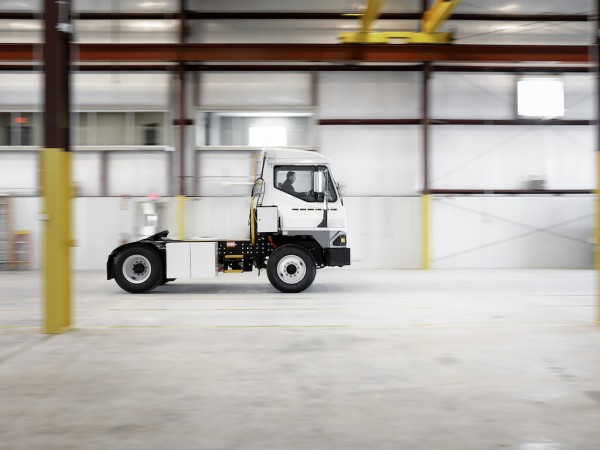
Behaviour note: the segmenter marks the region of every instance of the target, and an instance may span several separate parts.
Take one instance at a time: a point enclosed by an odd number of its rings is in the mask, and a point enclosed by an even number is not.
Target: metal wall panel
[[[37,195],[38,191],[38,154],[33,152],[13,153],[8,153],[0,152],[0,193],[19,195]]]
[[[563,196],[495,197],[470,197],[436,198],[433,203],[432,220],[432,268],[591,268],[593,259],[593,245],[590,240],[594,232],[594,196]]]
[[[593,127],[585,126],[435,126],[431,128],[431,187],[439,189],[530,189],[529,181],[533,179],[543,179],[547,189],[593,189],[595,185],[594,132]]]
[[[431,81],[431,119],[515,119],[516,79],[513,74],[481,74],[447,73],[438,72],[433,74]]]
[[[115,195],[146,196],[152,194],[157,194],[162,196],[167,195],[167,152],[157,151],[157,152],[140,154],[136,152],[124,152],[111,154],[108,165],[108,177],[109,195]]]
[[[310,74],[304,73],[243,73],[204,73],[201,78],[200,93],[200,100],[202,105],[217,106],[262,106],[266,105],[275,106],[310,106]]]
[[[418,72],[333,72],[319,74],[319,114],[321,119],[336,118],[334,119],[355,118],[361,119],[376,118],[420,118],[421,105],[420,86],[422,75]]]
[[[397,126],[352,125],[348,126],[320,126],[320,147],[323,154],[332,160],[334,177],[342,186],[343,192],[349,196],[392,196],[415,195],[422,190],[422,153],[421,146],[422,134],[419,126]]]
[[[76,191],[76,195],[81,196],[96,196],[100,195],[100,183],[101,161],[101,155],[97,153],[90,153],[76,152],[73,154],[72,165],[72,174],[73,182]]]

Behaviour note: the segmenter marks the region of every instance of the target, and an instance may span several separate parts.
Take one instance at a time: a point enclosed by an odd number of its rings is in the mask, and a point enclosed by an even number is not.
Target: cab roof
[[[329,160],[324,156],[318,152],[298,149],[284,148],[269,148],[263,150],[263,155],[267,158],[281,163],[294,164],[328,164]]]

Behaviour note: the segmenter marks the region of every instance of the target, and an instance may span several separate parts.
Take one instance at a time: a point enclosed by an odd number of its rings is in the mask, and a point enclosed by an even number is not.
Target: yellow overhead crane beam
[[[441,26],[441,24],[450,17],[455,8],[460,2],[460,0],[437,0],[424,14],[421,26],[421,31],[417,32],[374,32],[370,31],[373,23],[378,19],[384,0],[368,0],[366,4],[363,12],[360,16],[361,20],[361,27],[359,32],[348,32],[340,33],[339,38],[344,43],[388,43],[393,40],[398,40],[413,44],[420,43],[425,44],[448,43],[452,42],[453,38],[452,33],[435,31]]]

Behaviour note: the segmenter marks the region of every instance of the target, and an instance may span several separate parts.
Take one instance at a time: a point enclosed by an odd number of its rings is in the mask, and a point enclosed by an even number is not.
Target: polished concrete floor
[[[40,273],[0,271],[0,449],[266,449],[539,450],[596,450],[600,448],[600,325],[595,324],[595,272],[582,270],[372,271],[329,269],[319,271],[314,285],[304,293],[284,295],[272,290],[264,274],[223,275],[207,283],[178,281],[143,295],[126,294],[100,272],[76,272],[73,331],[54,336],[40,334],[41,308]]]

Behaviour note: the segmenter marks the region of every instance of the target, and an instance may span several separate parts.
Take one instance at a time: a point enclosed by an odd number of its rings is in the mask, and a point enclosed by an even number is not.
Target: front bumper
[[[335,266],[339,267],[346,266],[351,264],[350,257],[350,248],[326,248],[324,251],[326,266]]]

